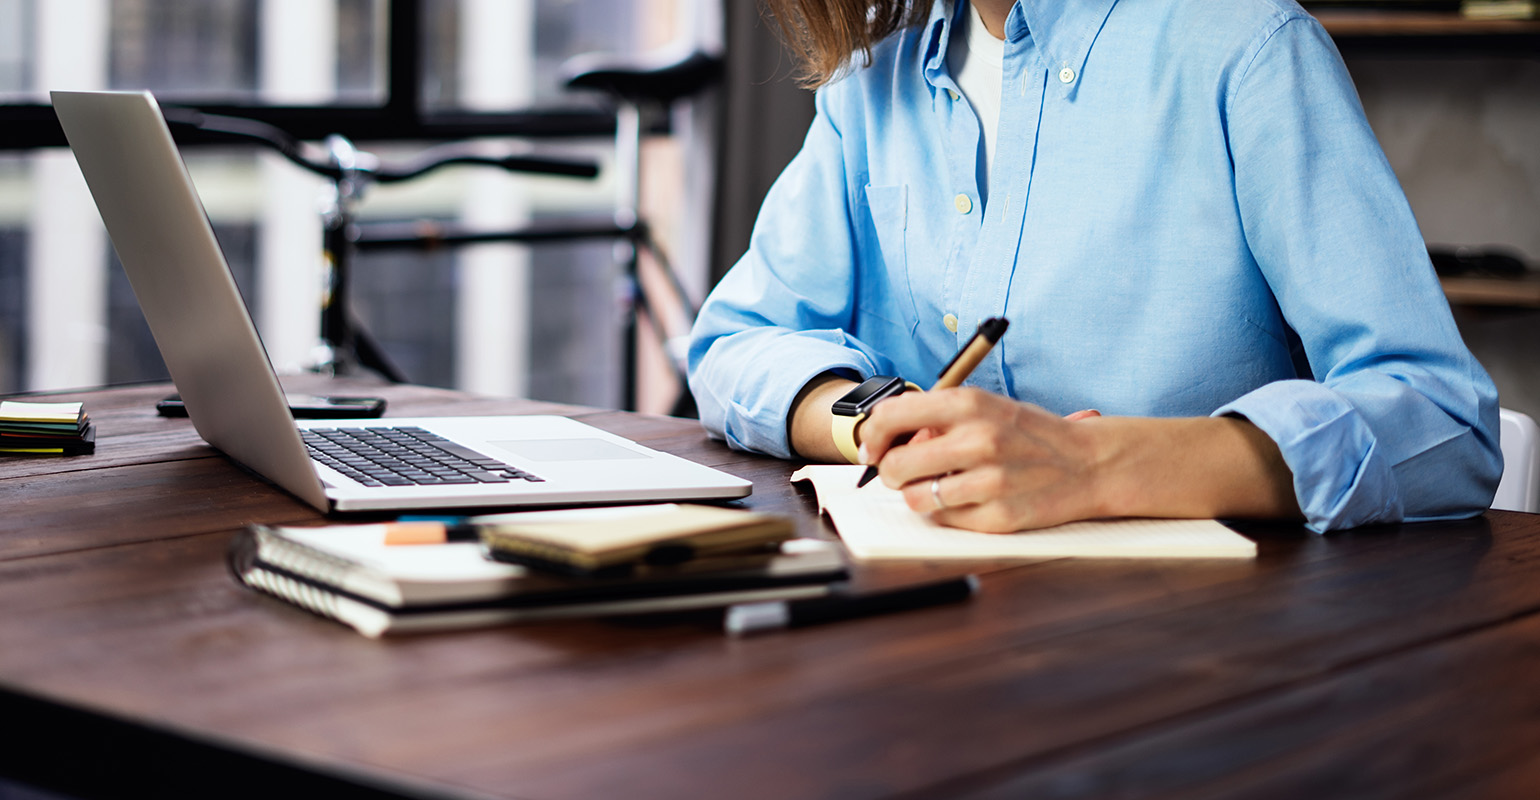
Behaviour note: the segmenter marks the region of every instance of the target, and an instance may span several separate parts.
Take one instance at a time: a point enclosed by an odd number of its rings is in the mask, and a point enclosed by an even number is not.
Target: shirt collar
[[[1007,19],[1006,36],[1008,43],[1017,41],[1031,31],[1050,75],[1049,85],[1057,84],[1068,93],[1078,85],[1091,48],[1117,0],[1018,0]]]
[[[963,5],[967,4],[968,0],[937,0],[933,5],[928,19],[922,29],[925,33],[924,40],[926,44],[924,64],[924,73],[927,81],[934,85],[946,74],[947,50],[956,11]]]
[[[1050,74],[1050,85],[1058,85],[1069,94],[1078,84],[1091,47],[1117,0],[1017,0],[1006,21],[1006,41],[1008,45],[1019,41],[1030,33]],[[967,11],[968,0],[936,0],[924,28],[926,44],[925,75],[933,85],[945,72],[946,54],[951,28],[959,11]],[[1071,71],[1070,81],[1063,81],[1061,75],[1066,68]]]

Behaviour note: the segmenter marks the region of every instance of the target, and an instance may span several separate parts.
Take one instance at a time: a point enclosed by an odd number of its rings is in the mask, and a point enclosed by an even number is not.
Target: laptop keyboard
[[[312,428],[300,431],[310,455],[316,461],[366,486],[449,485],[456,484],[505,483],[517,480],[539,482],[543,479],[417,427],[372,427],[368,428]]]

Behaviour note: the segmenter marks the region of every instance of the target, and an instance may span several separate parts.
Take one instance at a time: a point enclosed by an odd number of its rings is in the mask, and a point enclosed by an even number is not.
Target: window
[[[46,103],[49,88],[152,89],[161,102],[262,119],[310,140],[338,131],[388,159],[446,139],[506,135],[499,144],[608,162],[613,119],[600,98],[573,96],[562,88],[560,66],[569,56],[591,51],[638,52],[690,35],[700,27],[700,1],[655,0],[619,4],[602,0],[170,0],[0,0],[0,393],[151,379],[164,375],[91,202]],[[360,253],[354,277],[357,314],[412,381],[602,405],[617,405],[618,268],[609,242],[531,248],[503,245],[430,253]],[[190,169],[276,367],[297,370],[314,358],[321,279],[319,203],[327,183],[253,146],[207,144],[207,138],[178,130]],[[359,210],[366,220],[452,219],[505,228],[551,217],[606,216],[612,208],[613,187],[607,182],[509,175],[492,170],[453,168],[407,184],[374,188]]]

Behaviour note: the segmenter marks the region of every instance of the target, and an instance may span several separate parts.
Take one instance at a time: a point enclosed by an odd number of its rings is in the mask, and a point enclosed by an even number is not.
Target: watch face
[[[868,411],[872,404],[886,397],[902,392],[905,387],[903,380],[897,377],[878,376],[867,380],[843,396],[832,405],[833,413],[843,416],[854,416]]]

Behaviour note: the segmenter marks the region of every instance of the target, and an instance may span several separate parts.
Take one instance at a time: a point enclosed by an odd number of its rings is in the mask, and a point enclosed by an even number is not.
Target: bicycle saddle
[[[572,57],[562,66],[566,88],[596,90],[633,102],[655,101],[666,105],[680,98],[697,93],[718,80],[722,70],[721,58],[696,49],[681,58],[655,55],[619,56],[612,54],[588,54]]]

